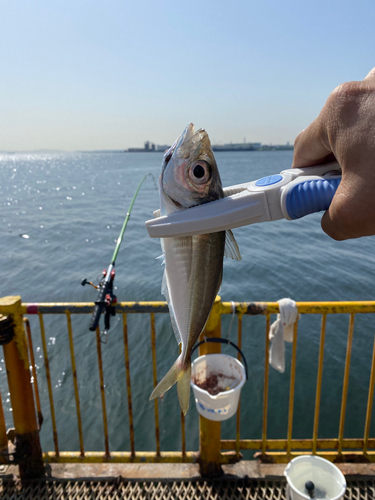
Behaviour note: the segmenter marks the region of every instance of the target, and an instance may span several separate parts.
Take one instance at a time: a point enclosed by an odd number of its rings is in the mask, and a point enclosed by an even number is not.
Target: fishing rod
[[[95,331],[98,326],[101,314],[105,309],[104,330],[103,334],[107,334],[110,327],[110,317],[115,315],[115,304],[117,303],[117,299],[113,292],[113,286],[115,275],[115,263],[124,235],[137,195],[144,181],[149,174],[146,174],[141,181],[134,195],[127,213],[119,236],[117,240],[115,249],[109,267],[103,271],[101,280],[97,286],[86,279],[81,280],[81,286],[90,285],[99,291],[98,297],[95,303],[95,307],[91,317],[89,328],[90,331]]]

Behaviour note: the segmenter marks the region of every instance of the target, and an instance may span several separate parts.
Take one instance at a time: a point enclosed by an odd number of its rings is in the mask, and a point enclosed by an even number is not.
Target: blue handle
[[[333,197],[341,181],[341,177],[329,179],[315,179],[302,181],[302,182],[291,187],[290,191],[286,194],[286,207],[288,214],[291,219],[297,219],[312,213],[328,209],[331,203]]]

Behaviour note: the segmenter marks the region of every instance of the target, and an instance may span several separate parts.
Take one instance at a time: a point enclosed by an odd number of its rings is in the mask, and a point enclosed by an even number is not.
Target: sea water
[[[158,179],[162,157],[162,153],[17,153],[0,155],[0,203],[1,209],[0,296],[21,295],[23,302],[90,302],[96,300],[96,290],[80,286],[83,278],[95,281],[109,263],[130,202],[139,183],[145,174],[151,173],[139,191],[116,263],[115,292],[119,301],[164,300],[160,293],[163,268],[156,258],[161,254],[160,241],[149,238],[144,223],[159,206]],[[234,231],[242,256],[240,263],[225,258],[223,281],[220,293],[223,301],[274,301],[286,297],[299,301],[374,300],[375,238],[371,237],[337,243],[322,232],[320,225],[321,214],[313,214],[295,221],[284,220],[252,225]],[[131,374],[136,450],[155,450],[154,403],[148,400],[153,387],[149,315],[128,315]],[[47,315],[45,321],[60,450],[79,449],[69,345],[65,318]],[[88,331],[89,316],[72,316],[85,450],[104,450],[102,411],[98,376],[95,333]],[[117,316],[112,319],[107,343],[102,345],[110,449],[129,450],[128,416],[121,317]],[[320,329],[320,315],[302,317],[299,326],[297,356],[297,379],[294,406],[293,438],[307,438],[312,436]],[[264,371],[265,317],[244,317],[242,346],[249,366],[249,380],[242,389],[241,412],[241,438],[261,438]],[[349,316],[328,317],[319,437],[337,437],[340,412]],[[363,437],[374,333],[374,315],[356,315],[349,384],[349,403],[346,414],[345,437]],[[250,181],[291,167],[292,151],[224,152],[215,154],[224,186]],[[291,346],[287,345],[285,374],[281,374],[270,368],[268,438],[285,438],[287,431]],[[176,391],[174,387],[159,401],[161,449],[177,451],[181,447],[180,420]],[[41,435],[43,450],[53,450],[53,438],[38,318],[30,316],[44,421]],[[158,375],[159,381],[177,357],[178,351],[168,315],[156,315]],[[192,400],[186,420],[187,450],[198,449],[198,417]],[[8,427],[12,425],[11,408],[7,386],[4,361],[0,358],[0,384]],[[235,438],[235,418],[222,425],[223,438]],[[227,336],[232,318],[224,316],[222,336]],[[228,335],[232,341],[237,342],[237,318]],[[237,355],[228,348],[226,354]]]

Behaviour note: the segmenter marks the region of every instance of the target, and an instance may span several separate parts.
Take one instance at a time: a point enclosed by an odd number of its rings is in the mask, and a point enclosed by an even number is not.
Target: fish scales
[[[183,353],[184,357],[183,361],[186,362],[196,341],[203,329],[208,317],[206,312],[211,310],[216,296],[220,287],[222,276],[222,265],[224,252],[225,236],[225,231],[211,235],[193,236],[192,241],[190,283],[189,294],[186,300],[186,306],[181,307],[183,313],[188,311],[185,324],[186,330],[180,332],[186,347],[186,352]],[[177,322],[179,325],[184,323]]]

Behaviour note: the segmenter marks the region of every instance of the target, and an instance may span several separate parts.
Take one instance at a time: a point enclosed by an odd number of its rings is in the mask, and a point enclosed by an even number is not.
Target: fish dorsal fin
[[[240,251],[237,243],[232,231],[227,229],[226,233],[225,248],[224,253],[225,257],[229,257],[233,259],[238,261],[242,259]]]
[[[176,339],[177,343],[180,344],[181,342],[181,337],[177,324],[174,311],[173,306],[170,299],[166,273],[164,270],[164,274],[163,276],[161,292],[165,297],[168,304],[169,310],[172,326]]]

